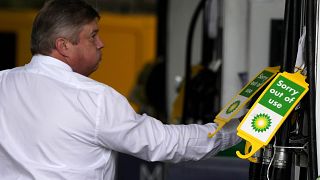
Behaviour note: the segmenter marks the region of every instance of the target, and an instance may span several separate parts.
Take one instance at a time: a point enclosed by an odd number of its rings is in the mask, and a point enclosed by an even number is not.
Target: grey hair
[[[37,54],[41,54],[46,55],[50,54],[53,49],[55,49],[55,43],[56,39],[60,37],[68,39],[72,44],[77,44],[79,40],[79,34],[83,26],[97,18],[99,19],[100,17],[99,13],[91,6],[84,1],[80,0],[48,0],[44,5],[39,12],[35,18],[32,29],[31,38],[31,51],[32,55]]]

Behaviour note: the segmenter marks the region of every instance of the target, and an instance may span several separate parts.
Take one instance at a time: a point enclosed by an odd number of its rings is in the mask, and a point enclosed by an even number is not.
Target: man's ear
[[[67,39],[63,38],[57,38],[55,42],[56,49],[61,55],[66,56],[68,55],[68,45],[69,41]]]

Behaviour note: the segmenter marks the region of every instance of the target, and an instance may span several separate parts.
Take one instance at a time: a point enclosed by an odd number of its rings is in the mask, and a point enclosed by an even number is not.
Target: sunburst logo
[[[228,107],[227,111],[226,109],[226,114],[230,114],[231,113],[236,109],[237,109],[240,104],[240,100],[238,100],[234,102]]]
[[[271,119],[269,115],[260,113],[261,114],[257,114],[253,119],[251,123],[251,127],[255,130],[253,131],[259,132],[263,132],[270,128],[271,124]]]

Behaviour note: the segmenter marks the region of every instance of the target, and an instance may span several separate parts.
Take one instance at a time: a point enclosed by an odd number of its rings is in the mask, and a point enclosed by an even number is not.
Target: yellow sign
[[[279,73],[263,92],[246,115],[238,127],[238,135],[244,139],[250,142],[251,146],[251,151],[246,154],[247,155],[243,155],[238,151],[236,152],[239,157],[245,159],[250,157],[258,150],[262,147],[268,144],[274,135],[287,117],[308,90],[308,85],[305,81],[306,77],[299,72],[291,74],[292,73],[283,72],[285,73]]]
[[[279,66],[275,67],[268,67],[263,70],[260,72],[245,86],[240,91],[236,96],[231,99],[215,118],[214,123],[215,121],[218,125],[217,129],[212,133],[208,133],[210,138],[214,136],[217,132],[237,114],[258,91],[276,75],[280,68]]]

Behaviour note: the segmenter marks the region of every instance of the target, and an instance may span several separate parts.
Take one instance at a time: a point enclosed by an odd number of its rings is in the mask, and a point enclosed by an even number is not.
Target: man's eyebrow
[[[91,31],[90,36],[96,35],[99,31],[99,29],[95,29]]]
[[[100,32],[99,31],[99,29],[95,29],[91,32],[94,33]]]

